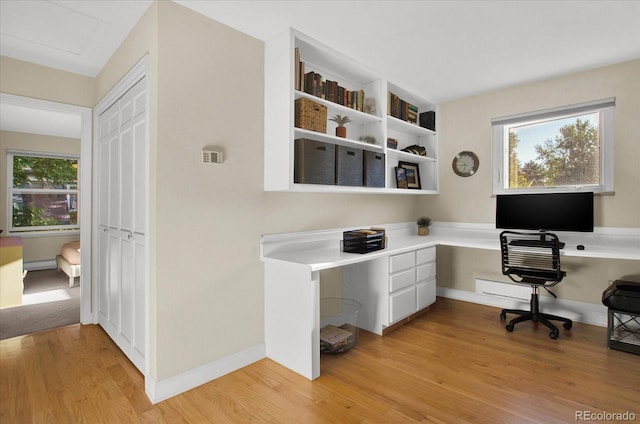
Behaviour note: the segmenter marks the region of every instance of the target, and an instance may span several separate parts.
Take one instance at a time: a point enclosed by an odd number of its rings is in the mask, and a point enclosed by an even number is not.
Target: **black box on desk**
[[[363,170],[364,185],[368,187],[385,187],[385,155],[382,153],[370,151],[364,151],[364,172]]]
[[[336,146],[335,163],[335,182],[337,185],[350,186],[363,186],[363,151],[360,149],[342,146]]]
[[[354,253],[366,253],[384,249],[386,244],[385,235],[385,230],[353,230],[343,232],[342,250],[345,252]]]
[[[308,139],[296,139],[294,143],[294,182],[306,184],[320,184],[331,185],[335,184],[335,145],[314,140]]]

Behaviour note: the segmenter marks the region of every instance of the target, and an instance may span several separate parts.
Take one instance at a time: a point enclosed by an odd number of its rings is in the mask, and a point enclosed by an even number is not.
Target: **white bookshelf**
[[[436,132],[387,115],[387,95],[389,91],[418,107],[420,113],[429,110],[437,112],[437,106],[410,91],[389,82],[383,76],[343,54],[293,29],[289,29],[267,41],[265,47],[265,94],[264,191],[378,193],[419,194],[434,194],[439,192],[438,171],[438,144]],[[331,144],[381,153],[385,154],[385,187],[368,187],[294,183],[294,140],[300,138],[311,139]],[[305,66],[304,72],[314,71],[322,75],[323,80],[336,81],[347,90],[364,90],[366,98],[375,100],[375,111],[363,112],[324,99],[295,88],[296,70],[296,47]],[[334,136],[336,124],[328,119],[326,134],[294,127],[294,101],[301,98],[306,98],[327,107],[327,119],[337,114],[348,115],[352,122],[347,124],[347,139]],[[422,190],[396,188],[395,168],[400,161],[418,164]],[[426,147],[427,157],[399,151],[406,147],[415,144]],[[387,147],[387,137],[398,139],[398,149],[392,149]],[[370,142],[363,141],[366,136]]]

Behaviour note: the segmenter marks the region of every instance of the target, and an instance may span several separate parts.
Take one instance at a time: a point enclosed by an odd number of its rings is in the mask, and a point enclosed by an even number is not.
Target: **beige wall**
[[[5,181],[7,174],[7,150],[14,150],[48,153],[80,154],[80,140],[71,138],[48,136],[7,131],[0,131],[0,180]],[[53,260],[60,251],[60,247],[66,242],[79,239],[79,234],[73,235],[34,237],[23,237],[23,258],[24,262]],[[8,220],[7,214],[8,210],[6,185],[2,183],[0,193],[0,228],[7,230]]]
[[[93,107],[95,103],[95,83],[93,78],[67,72],[3,56],[0,56],[0,92],[17,95],[88,107]]]
[[[173,3],[160,3],[159,14],[159,95],[157,155],[156,253],[157,273],[156,279],[158,322],[158,378],[165,378],[264,342],[263,268],[259,258],[259,242],[261,234],[414,220],[416,199],[412,196],[382,196],[267,193],[263,192],[263,43]],[[220,165],[199,165],[200,150],[207,145],[218,145],[225,150],[225,162]]]
[[[640,169],[637,165],[640,157],[640,69],[640,60],[624,63],[497,91],[445,103],[439,106],[440,176],[440,195],[421,198],[419,202],[421,208],[437,221],[480,223],[494,223],[495,200],[492,196],[492,151],[491,122],[492,118],[612,97],[616,98],[614,137],[615,141],[615,172],[614,176],[615,196],[597,196],[595,204],[595,225],[611,227],[640,227],[637,208],[640,203]],[[455,154],[463,150],[472,150],[479,156],[480,168],[473,177],[461,178],[452,173],[451,163]]]
[[[420,212],[431,216],[434,220],[473,223],[494,223],[495,199],[492,195],[492,153],[491,118],[612,97],[616,97],[614,138],[615,139],[615,196],[595,196],[595,225],[607,227],[640,227],[638,209],[640,202],[640,169],[637,165],[640,157],[640,60],[628,62],[492,92],[441,104],[439,110],[440,170],[441,194],[419,199]],[[601,259],[565,259],[563,263],[568,273],[567,279],[558,286],[558,293],[565,298],[597,304],[608,281],[631,275],[640,280],[640,263],[636,261],[613,261]],[[471,249],[438,248],[438,285],[464,290],[474,291],[474,277],[506,281],[499,271],[500,257],[498,253]],[[473,150],[480,158],[480,168],[474,177],[464,178],[456,176],[451,169],[451,162],[455,154],[463,150]]]

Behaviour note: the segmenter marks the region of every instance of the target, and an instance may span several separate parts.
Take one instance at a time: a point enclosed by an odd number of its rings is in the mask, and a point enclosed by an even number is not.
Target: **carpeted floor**
[[[30,271],[24,280],[23,305],[14,307],[0,309],[0,340],[76,323],[80,323],[80,297],[79,278],[75,279],[75,285],[71,290],[68,286],[68,277],[64,273],[54,270]]]

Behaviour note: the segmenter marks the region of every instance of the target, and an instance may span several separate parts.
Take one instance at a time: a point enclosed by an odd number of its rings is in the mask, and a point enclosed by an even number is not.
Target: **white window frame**
[[[78,215],[77,223],[73,225],[40,226],[24,227],[13,227],[13,193],[28,193],[45,194],[49,193],[60,194],[76,194],[78,205],[80,205],[80,173],[78,173],[78,188],[74,189],[26,189],[13,187],[13,159],[17,156],[21,156],[64,159],[75,160],[78,162],[78,168],[80,168],[80,156],[73,154],[50,153],[8,150],[7,155],[7,223],[8,233],[12,235],[27,236],[74,235],[80,234],[80,216]]]
[[[614,190],[613,180],[614,170],[614,119],[615,97],[595,101],[497,118],[492,119],[493,145],[493,194],[551,193],[573,191],[591,191],[602,194],[613,194]],[[505,186],[508,180],[509,162],[509,133],[508,129],[516,124],[524,125],[583,114],[587,114],[592,112],[601,112],[601,119],[599,131],[600,137],[600,185],[587,185],[527,188],[509,188]]]

